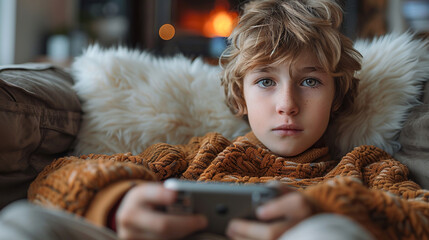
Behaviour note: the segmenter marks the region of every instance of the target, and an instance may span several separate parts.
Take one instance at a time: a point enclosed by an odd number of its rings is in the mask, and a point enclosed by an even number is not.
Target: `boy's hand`
[[[289,189],[281,196],[261,206],[257,210],[257,218],[263,221],[253,221],[241,219],[235,219],[230,222],[227,229],[227,235],[232,239],[277,239],[285,232],[300,222],[313,214],[313,207],[303,194],[297,191],[294,191]]]
[[[161,184],[153,183],[146,183],[135,187],[129,191],[121,202],[118,210],[116,214],[117,231],[118,235],[121,239],[180,239],[190,234],[207,226],[207,220],[204,216],[198,215],[173,215],[162,212],[156,210],[156,206],[163,206],[171,204],[175,201],[176,196],[176,192],[165,188]]]

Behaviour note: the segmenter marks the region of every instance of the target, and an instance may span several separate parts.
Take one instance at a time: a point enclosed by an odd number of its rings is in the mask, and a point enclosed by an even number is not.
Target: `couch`
[[[81,105],[78,97],[72,88],[73,80],[70,74],[62,69],[49,64],[20,64],[0,67],[0,117],[1,121],[0,134],[0,209],[13,201],[25,198],[28,186],[41,170],[54,159],[67,153],[70,149],[78,132],[81,121]]]
[[[184,143],[194,135],[201,135],[209,131],[217,131],[231,138],[247,132],[249,128],[243,120],[234,118],[223,103],[223,95],[218,81],[220,68],[205,63],[202,59],[191,60],[182,56],[170,57],[156,57],[147,52],[120,48],[103,49],[97,45],[89,48],[67,69],[44,63],[20,64],[0,67],[0,209],[12,202],[26,197],[26,192],[30,183],[44,167],[56,158],[69,154],[129,152],[137,153],[146,146],[159,141],[177,144]],[[425,188],[429,190],[429,85],[425,83],[429,78],[428,42],[418,39],[412,34],[408,34],[388,36],[370,42],[364,41],[359,43],[367,64],[360,73],[362,87],[356,110],[351,115],[339,120],[331,133],[337,136],[335,143],[345,151],[358,144],[373,144],[383,148],[409,168],[411,178]],[[385,106],[401,110],[400,115],[393,110],[387,114],[380,110],[379,116],[368,116],[375,106]],[[405,86],[392,84],[395,77],[412,89],[408,91]],[[396,92],[382,96],[385,88],[396,88]],[[396,60],[390,55],[399,56],[396,51],[408,52]],[[361,129],[350,138],[350,128]],[[404,66],[413,66],[405,71],[395,71]],[[372,127],[375,118],[383,123]],[[398,48],[397,44],[404,45],[405,49]],[[387,76],[386,72],[395,73]]]

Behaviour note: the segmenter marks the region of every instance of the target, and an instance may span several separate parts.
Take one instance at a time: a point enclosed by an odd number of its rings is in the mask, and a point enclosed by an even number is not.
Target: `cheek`
[[[323,116],[324,122],[328,123],[330,119],[331,113],[331,108],[332,110],[331,106],[333,105],[326,105],[326,107],[325,105],[321,114]]]
[[[244,89],[244,96],[245,114],[252,114],[253,110],[258,108],[258,101],[256,101],[254,93],[252,93],[249,89],[245,88]]]
[[[323,94],[322,95],[320,100],[319,98],[320,110],[320,114],[327,120],[325,121],[329,121],[330,117],[332,112],[335,111],[334,101],[335,95],[335,90],[333,86],[331,86],[330,89]]]
[[[258,98],[253,95],[253,96],[246,98],[245,97],[247,108],[246,115],[247,113],[248,120],[253,130],[256,126],[256,128],[262,124],[263,124],[265,116],[267,116],[268,113],[265,111],[267,106],[266,105],[266,101],[262,101],[264,100]]]
[[[330,99],[330,95],[324,95],[323,97],[316,99],[312,99],[314,100],[310,102],[306,101],[305,105],[306,104],[311,113],[312,117],[310,117],[309,121],[314,121],[314,119],[318,119],[318,124],[317,128],[319,128],[324,131],[327,126],[329,123],[330,118],[332,109],[332,101],[328,101],[325,99]]]
[[[248,116],[250,121],[250,118],[254,118],[256,114],[255,114],[259,108],[259,106],[257,105],[261,104],[257,101],[254,101],[254,99],[250,98],[246,100],[246,105],[247,105],[246,109],[246,113]]]
[[[260,112],[265,112],[265,111],[268,107],[272,105],[271,101],[269,97],[265,96],[258,95],[258,93],[255,93],[247,98],[246,97],[246,102],[248,114],[254,114],[259,115]]]
[[[330,119],[332,110],[332,104],[331,102],[327,102],[327,103],[320,106],[319,107],[319,111],[318,113],[321,118],[321,122],[324,126],[325,128],[329,123]]]

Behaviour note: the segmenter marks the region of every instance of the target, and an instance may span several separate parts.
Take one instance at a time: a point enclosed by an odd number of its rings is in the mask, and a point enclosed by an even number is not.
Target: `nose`
[[[277,99],[276,108],[276,112],[279,114],[284,115],[288,115],[293,116],[298,114],[299,112],[299,107],[296,94],[293,90],[292,88],[288,87],[284,91],[278,92],[279,96]]]

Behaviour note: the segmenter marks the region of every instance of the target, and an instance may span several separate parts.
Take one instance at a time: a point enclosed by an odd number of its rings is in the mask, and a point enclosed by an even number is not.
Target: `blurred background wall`
[[[96,43],[106,47],[121,45],[142,50],[146,49],[156,54],[171,55],[179,52],[192,57],[199,56],[216,59],[226,46],[226,39],[234,25],[242,6],[249,0],[84,0],[0,0],[0,64],[51,61],[60,64],[67,65],[90,44]],[[351,38],[370,38],[390,32],[402,32],[409,29],[423,34],[429,32],[429,0],[340,0],[345,10],[345,17],[342,31]]]

